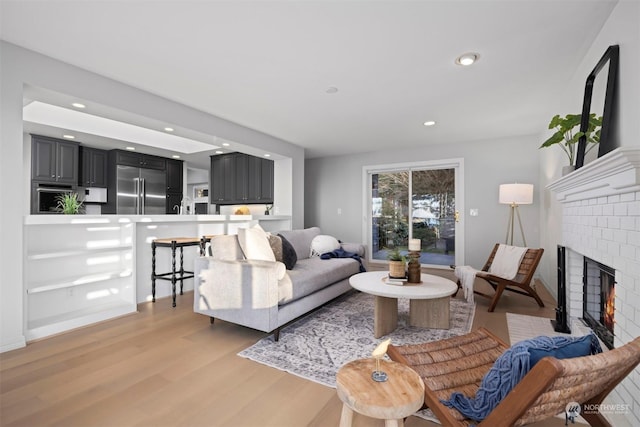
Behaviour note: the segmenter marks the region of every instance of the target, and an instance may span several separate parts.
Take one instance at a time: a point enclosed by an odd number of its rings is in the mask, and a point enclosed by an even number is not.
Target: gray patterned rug
[[[450,330],[428,329],[408,326],[409,300],[399,299],[398,328],[387,336],[377,339],[373,337],[374,296],[359,292],[348,294],[310,314],[280,331],[280,340],[276,343],[271,336],[266,337],[237,355],[299,376],[324,385],[335,388],[335,377],[338,369],[347,362],[357,359],[369,357],[374,348],[383,340],[390,337],[392,344],[409,344],[432,341],[464,334],[470,331],[476,306],[460,299],[452,299],[450,303],[451,325]]]

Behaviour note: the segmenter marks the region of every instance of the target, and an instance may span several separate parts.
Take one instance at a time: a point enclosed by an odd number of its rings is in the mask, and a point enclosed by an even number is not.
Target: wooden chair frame
[[[543,420],[564,412],[567,404],[571,402],[586,404],[595,409],[603,400],[640,362],[640,336],[626,345],[597,355],[559,360],[552,357],[542,358],[478,426],[518,426]],[[392,360],[408,365],[421,376],[425,384],[425,406],[430,408],[444,426],[466,426],[477,422],[465,418],[456,410],[442,404],[440,399],[448,399],[453,391],[460,391],[469,396],[474,396],[484,375],[492,366],[488,361],[508,347],[503,342],[483,327],[469,334],[426,344],[399,346],[390,345],[387,353]],[[610,427],[609,423],[598,411],[580,414],[592,427]]]
[[[544,252],[543,248],[535,249],[529,248],[525,254],[522,260],[515,278],[511,280],[490,274],[488,271],[495,257],[499,244],[496,244],[482,270],[476,274],[476,277],[483,279],[492,286],[495,292],[491,295],[474,290],[474,293],[492,299],[488,311],[493,312],[502,294],[505,290],[534,298],[540,307],[544,307],[544,303],[531,285],[535,271],[541,259]],[[457,286],[461,286],[459,280]]]

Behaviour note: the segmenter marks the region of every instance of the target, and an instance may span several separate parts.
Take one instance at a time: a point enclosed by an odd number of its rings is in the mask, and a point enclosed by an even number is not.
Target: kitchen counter
[[[291,217],[286,215],[181,215],[68,215],[56,214],[46,215],[29,215],[25,216],[24,225],[64,224],[113,223],[138,223],[201,222],[245,222],[249,221],[268,222],[291,221]]]
[[[27,340],[33,340],[96,322],[135,312],[139,303],[151,300],[151,241],[157,238],[184,237],[200,237],[206,235],[237,234],[237,229],[258,224],[267,231],[291,230],[291,217],[284,215],[263,216],[241,215],[55,215],[29,215],[24,217],[25,259],[24,277],[26,330]],[[158,282],[156,290],[156,304],[171,304],[171,300],[163,298],[171,295],[171,283]],[[156,270],[162,272],[171,270],[171,251],[157,251]],[[196,246],[184,249],[184,266],[190,271],[199,252]],[[193,279],[184,282],[184,290],[193,290]]]

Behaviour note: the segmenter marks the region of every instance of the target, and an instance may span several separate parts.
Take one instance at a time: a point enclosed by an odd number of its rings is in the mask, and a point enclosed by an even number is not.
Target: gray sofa
[[[195,262],[194,311],[209,316],[212,322],[218,319],[266,332],[273,332],[276,342],[282,326],[350,290],[348,279],[360,271],[361,265],[355,258],[340,258],[322,259],[318,256],[310,256],[312,239],[322,233],[318,227],[308,229],[281,231],[277,233],[286,239],[294,249],[297,260],[292,270],[286,270],[283,262],[260,259],[247,259],[244,252],[252,252],[241,248],[242,236],[232,235],[218,236],[212,239],[208,256],[198,258]],[[364,246],[360,244],[341,243],[341,249],[364,257]]]

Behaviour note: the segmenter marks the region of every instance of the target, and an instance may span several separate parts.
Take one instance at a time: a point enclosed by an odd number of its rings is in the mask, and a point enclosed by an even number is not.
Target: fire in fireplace
[[[583,303],[583,318],[586,322],[609,349],[613,348],[614,337],[615,309],[615,272],[612,268],[584,256],[584,261],[583,282],[584,286]]]

